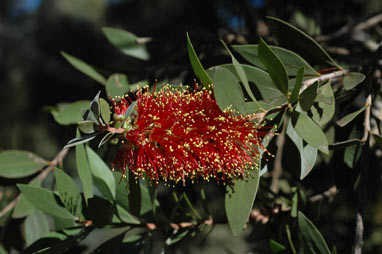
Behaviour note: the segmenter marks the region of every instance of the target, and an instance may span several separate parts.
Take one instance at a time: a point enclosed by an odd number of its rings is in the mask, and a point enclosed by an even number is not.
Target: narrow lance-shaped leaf
[[[307,248],[307,252],[310,253],[329,254],[331,253],[322,235],[312,222],[301,212],[299,210],[298,215],[298,223],[299,229],[303,239],[303,243]]]
[[[125,54],[145,61],[150,59],[150,55],[146,48],[145,44],[137,42],[137,36],[128,31],[122,29],[105,27],[101,29],[108,40],[108,41],[121,51],[121,52]]]
[[[195,74],[197,75],[201,82],[205,87],[213,83],[212,79],[210,78],[205,70],[202,65],[198,57],[197,56],[195,51],[193,47],[190,39],[188,33],[186,34],[187,40],[187,45],[188,55],[193,69]]]
[[[299,97],[299,103],[302,109],[302,110],[307,111],[311,108],[314,102],[317,95],[318,83],[317,81],[312,84],[312,85],[308,87],[303,91]]]
[[[309,58],[313,58],[316,62],[330,64],[335,66],[341,68],[329,55],[321,46],[308,35],[299,29],[284,21],[274,17],[267,17],[267,23],[271,32],[277,39],[279,43],[283,46],[296,52],[306,59]]]
[[[82,187],[86,202],[89,198],[93,197],[93,182],[91,172],[87,155],[86,150],[86,144],[81,144],[77,146],[75,150],[76,158],[77,171],[82,184]],[[78,129],[77,132],[77,136],[79,136],[80,135]]]
[[[291,113],[292,119],[292,124],[295,130],[307,143],[316,148],[325,154],[329,153],[328,147],[328,143],[327,139],[325,135],[321,129],[307,114],[295,111]]]
[[[294,52],[280,47],[274,46],[270,46],[274,53],[279,57],[281,61],[284,65],[289,76],[296,76],[300,68],[303,67],[305,68],[305,74],[308,75],[318,76],[319,74],[314,68],[307,63],[303,58]],[[252,64],[261,68],[265,68],[265,67],[259,58],[258,49],[258,45],[232,45],[233,48],[245,59]]]
[[[241,232],[249,217],[250,212],[252,209],[253,205],[256,195],[259,183],[259,170],[255,169],[250,171],[250,175],[244,179],[238,179],[234,185],[233,188],[227,187],[227,192],[225,196],[225,208],[227,216],[228,222],[233,233],[236,236]]]
[[[258,48],[259,56],[260,59],[263,64],[266,68],[270,75],[273,81],[276,86],[287,98],[289,97],[288,92],[288,78],[286,70],[283,64],[279,58],[265,42],[263,39],[260,39]]]
[[[365,105],[365,106],[358,110],[347,115],[343,117],[339,120],[336,122],[340,127],[344,127],[345,126],[353,120],[367,108],[367,105]]]
[[[78,70],[90,77],[101,84],[104,85],[106,84],[106,79],[99,73],[97,71],[94,67],[79,59],[62,51],[61,50],[61,55],[74,67]]]
[[[257,100],[254,95],[249,85],[247,77],[242,65],[239,63],[230,51],[224,41],[221,41],[223,45],[229,53],[231,57],[232,62],[235,70],[239,78],[239,81],[241,81],[249,96],[257,105],[261,110],[263,108],[258,104]]]
[[[33,174],[37,172],[49,163],[40,157],[32,153],[27,151],[15,150],[7,150],[0,153],[0,177],[9,178],[13,179],[14,178],[19,178],[28,176]]]
[[[289,99],[290,103],[293,103],[297,101],[299,97],[299,93],[302,86],[302,83],[304,75],[304,67],[301,67],[297,72],[295,81],[295,85],[293,89],[292,93]]]
[[[20,190],[30,202],[34,204],[34,206],[43,211],[57,217],[67,219],[73,219],[74,217],[68,210],[61,206],[58,203],[54,193],[48,189],[21,184],[17,185]]]

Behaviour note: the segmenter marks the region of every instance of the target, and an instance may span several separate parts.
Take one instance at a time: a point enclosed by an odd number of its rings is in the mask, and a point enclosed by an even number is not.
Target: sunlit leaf
[[[76,147],[75,152],[76,156],[76,160],[77,170],[80,180],[81,180],[83,192],[86,200],[92,197],[93,197],[93,183],[92,176],[86,151],[86,144],[81,144],[77,146]],[[77,136],[79,135],[79,131],[77,129]]]
[[[26,217],[26,218],[24,222],[24,229],[25,239],[27,246],[28,246],[50,231],[48,222],[45,214],[39,210],[35,209]]]
[[[84,61],[77,58],[62,51],[61,50],[61,55],[74,67],[78,70],[85,74],[94,80],[98,82],[103,85],[107,84],[106,83],[106,80],[100,73],[99,74],[95,68]]]
[[[128,92],[129,92],[129,83],[126,75],[125,74],[121,74],[117,73],[112,75],[108,78],[106,85],[106,90],[107,94],[113,98],[118,96],[122,96]]]
[[[33,204],[21,193],[20,192],[20,197],[18,200],[16,205],[14,209],[13,208],[12,218],[22,218],[26,216],[32,212],[35,208]],[[38,187],[41,185],[41,179],[37,178],[33,179],[28,185]]]
[[[287,97],[288,97],[288,78],[286,70],[283,64],[279,58],[273,51],[265,42],[264,40],[260,39],[258,49],[259,56],[260,60],[263,64],[268,72],[271,78],[278,89]]]
[[[193,47],[190,39],[188,33],[186,34],[187,40],[187,45],[188,55],[193,69],[195,74],[197,75],[200,80],[201,83],[205,86],[206,86],[213,83],[212,79],[209,76],[206,72],[201,63]]]
[[[104,124],[108,124],[110,121],[111,114],[110,105],[102,98],[100,98],[100,110],[102,121],[103,119]]]
[[[239,83],[237,81],[231,72],[223,68],[219,67],[214,67],[211,71],[211,76],[214,82],[214,94],[217,102],[220,108],[224,110],[230,106],[239,112],[244,112],[244,95]]]
[[[367,108],[367,104],[360,109],[347,115],[343,117],[339,120],[336,122],[340,127],[344,127],[345,126],[353,120]]]
[[[74,217],[68,210],[60,205],[60,204],[56,201],[60,199],[51,191],[47,189],[38,187],[31,186],[23,184],[19,184],[17,185],[20,190],[31,203],[40,210],[57,217],[70,219]]]
[[[137,43],[137,36],[125,30],[121,29],[105,27],[102,30],[104,34],[111,44],[112,44],[117,48],[123,53],[130,56],[137,58],[141,60],[150,60],[150,55],[147,50],[145,44]]]
[[[237,179],[233,187],[227,187],[227,192],[225,196],[225,208],[228,221],[230,227],[234,235],[236,236],[242,232],[244,226],[248,220],[250,212],[252,209],[253,205],[256,195],[259,183],[259,170],[255,169],[251,170],[249,176],[244,179]]]
[[[289,76],[293,76],[297,75],[298,71],[303,66],[305,70],[305,75],[312,75],[316,76],[320,74],[315,71],[313,67],[312,67],[301,57],[297,54],[289,50],[280,47],[274,46],[270,46],[274,53],[279,57],[281,61],[284,65]],[[249,62],[254,65],[264,69],[265,67],[260,60],[258,53],[258,45],[233,45],[232,47],[243,57]]]
[[[364,74],[356,72],[352,72],[345,74],[345,76],[343,78],[343,85],[346,91],[354,88],[365,80],[366,76]]]
[[[86,108],[90,107],[89,106],[90,101],[86,100],[76,101],[78,102],[68,103],[60,103],[55,107],[49,107],[47,108],[50,112],[54,118],[55,121],[61,125],[66,125],[75,124],[83,119],[81,112],[81,109]]]
[[[44,160],[40,157],[32,153],[27,151],[17,150],[7,150],[0,152],[0,177],[9,178],[20,178],[28,176],[33,174],[41,170],[45,166],[47,166],[48,162]]]
[[[327,82],[327,83],[319,87],[317,92],[317,96],[313,105],[310,109],[312,113],[312,118],[315,122],[321,126],[323,126],[329,122],[332,118],[334,116],[335,110],[335,100],[333,91],[330,82]]]

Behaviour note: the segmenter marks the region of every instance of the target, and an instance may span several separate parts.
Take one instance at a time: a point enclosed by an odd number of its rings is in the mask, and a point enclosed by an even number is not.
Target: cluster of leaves
[[[11,219],[24,218],[25,253],[63,253],[82,242],[86,245],[89,235],[98,234],[102,240],[89,247],[91,252],[120,253],[128,251],[150,251],[150,244],[155,230],[163,230],[167,236],[162,251],[204,230],[211,221],[208,214],[204,219],[184,192],[179,198],[173,191],[175,202],[170,214],[166,214],[157,197],[158,189],[143,180],[136,182],[132,175],[121,181],[121,173],[112,171],[99,154],[87,143],[104,133],[97,146],[103,145],[113,137],[113,132],[105,132],[104,128],[110,120],[110,104],[98,94],[93,101],[80,101],[58,105],[50,111],[60,125],[78,124],[77,138],[70,141],[64,150],[74,146],[79,184],[59,166],[59,158],[49,162],[30,152],[12,150],[0,152],[0,177],[14,179],[27,178],[31,180],[28,184],[16,184],[21,193],[15,206],[1,214],[2,226]],[[273,253],[336,253],[335,248],[331,251],[323,236],[310,219],[304,215],[307,199],[299,182],[309,175],[318,160],[330,160],[334,149],[342,149],[344,153],[344,163],[351,168],[355,168],[364,149],[360,149],[371,137],[361,137],[355,123],[348,139],[342,141],[329,136],[335,125],[342,127],[352,122],[359,116],[370,112],[371,102],[365,102],[363,107],[349,114],[344,111],[337,112],[338,104],[360,92],[359,85],[366,79],[363,74],[346,70],[333,60],[321,46],[302,31],[279,19],[269,17],[268,22],[270,30],[279,43],[285,47],[270,46],[262,39],[255,45],[242,45],[232,46],[235,52],[250,64],[241,64],[224,43],[232,62],[204,70],[187,34],[187,47],[192,68],[202,84],[214,84],[214,96],[222,110],[230,106],[241,114],[257,114],[278,127],[281,136],[288,137],[287,141],[297,152],[298,160],[288,159],[299,176],[287,198],[280,199],[275,192],[268,197],[268,202],[279,202],[287,215],[286,234],[278,239],[272,236],[266,249]],[[272,161],[263,161],[261,170],[254,169],[248,178],[237,180],[233,186],[227,187],[225,198],[225,214],[233,235],[239,235],[248,222],[260,184],[260,177],[267,174]],[[98,72],[96,68],[66,53],[61,54],[77,69],[104,86],[107,96],[116,97],[137,89],[138,84],[130,85],[126,75],[118,73],[112,75],[107,79]],[[148,52],[135,35],[119,29],[105,28],[103,32],[110,42],[126,54],[144,60],[150,59]],[[44,184],[44,173],[54,172],[54,185]],[[374,133],[376,144],[381,145],[381,137]],[[364,99],[371,94],[372,90],[364,89]],[[311,66],[325,67],[325,71],[318,71]],[[176,224],[180,219],[187,220],[189,224]],[[204,190],[200,198],[206,208]],[[133,110],[132,106],[125,115],[126,119]],[[186,203],[188,209],[179,209]]]

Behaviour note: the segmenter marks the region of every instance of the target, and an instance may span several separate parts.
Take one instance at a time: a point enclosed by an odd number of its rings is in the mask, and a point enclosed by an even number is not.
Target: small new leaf
[[[81,144],[88,142],[96,137],[101,132],[95,132],[93,133],[76,138],[75,138],[71,140],[66,144],[64,148],[68,148]]]

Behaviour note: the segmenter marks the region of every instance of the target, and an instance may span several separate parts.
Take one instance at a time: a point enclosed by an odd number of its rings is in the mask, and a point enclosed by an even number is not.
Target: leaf
[[[272,253],[278,253],[286,249],[283,245],[271,239],[269,241],[270,248]]]
[[[327,139],[325,135],[321,129],[309,116],[304,113],[300,113],[295,110],[292,114],[292,124],[295,130],[307,143],[316,148],[325,154],[329,153],[328,147],[328,143]]]
[[[135,175],[131,172],[129,171],[128,185],[129,187],[128,199],[129,205],[129,212],[135,216],[139,216],[141,214],[142,202],[142,196],[141,192],[140,183],[135,180]]]
[[[82,144],[88,142],[93,139],[101,133],[99,132],[95,132],[90,134],[89,134],[79,137],[77,137],[69,141],[64,147],[64,148],[68,148]]]
[[[221,41],[223,45],[226,49],[230,55],[235,70],[239,78],[239,81],[242,82],[243,85],[250,98],[257,104],[258,104],[257,101],[252,91],[249,86],[248,80],[246,76],[245,72],[242,65],[239,63],[230,51],[222,39]],[[261,108],[260,104],[259,107],[260,108]]]
[[[126,75],[125,74],[121,74],[117,73],[112,75],[108,78],[106,85],[106,92],[109,96],[113,98],[118,96],[122,96],[128,92],[129,92],[129,83]]]
[[[343,78],[343,85],[345,90],[350,90],[354,88],[365,80],[366,76],[364,74],[356,72],[351,72],[346,74],[345,74]]]
[[[101,29],[109,42],[117,48],[123,53],[130,56],[146,61],[150,59],[150,55],[147,50],[145,44],[137,43],[137,36],[132,33],[122,29],[118,29],[114,28],[105,27]]]
[[[378,147],[381,148],[382,148],[382,136],[374,133],[372,133],[373,136],[375,140]]]
[[[25,239],[27,246],[31,245],[31,244],[50,231],[48,222],[46,217],[44,213],[39,210],[35,209],[26,217],[26,218],[24,222],[24,229]]]
[[[129,211],[129,201],[128,196],[129,192],[129,188],[127,179],[122,177],[122,173],[117,171],[113,171],[115,172],[112,172],[115,180],[115,182],[120,183],[116,185],[116,203],[123,207],[125,210]]]
[[[253,90],[258,90],[261,96],[257,99],[264,100],[263,104],[264,103],[270,104],[278,106],[286,102],[286,98],[279,90],[275,85],[267,72],[255,67],[247,65],[242,65],[250,85]],[[218,66],[229,70],[233,74],[234,74],[238,81],[240,80],[234,68],[233,64],[225,64]],[[207,71],[210,73],[210,70],[214,68],[212,68]],[[257,102],[260,104],[262,102]]]
[[[22,218],[26,216],[32,212],[35,208],[33,204],[26,199],[26,197],[21,193],[20,192],[20,197],[18,200],[16,205],[14,209],[13,208],[12,218]],[[36,178],[32,180],[28,185],[38,187],[41,185],[41,180],[38,178]]]
[[[195,74],[199,78],[201,83],[206,87],[214,82],[212,80],[209,76],[203,67],[194,49],[190,39],[188,33],[186,33],[187,41],[187,45],[188,55],[193,69]]]
[[[67,219],[75,218],[68,210],[58,204],[57,200],[59,199],[53,192],[49,190],[44,188],[31,186],[23,184],[16,184],[20,190],[31,203],[40,210],[57,217]]]
[[[239,112],[244,113],[244,95],[241,88],[239,84],[231,72],[223,68],[219,67],[214,67],[211,71],[212,75],[211,75],[214,82],[214,94],[217,102],[222,111],[223,111],[232,105],[232,108]]]
[[[347,140],[334,143],[330,145],[329,144],[329,149],[334,150],[341,150],[347,147],[359,144],[362,142],[360,139],[351,139]]]
[[[304,75],[304,67],[301,67],[297,72],[295,81],[295,85],[294,85],[292,93],[289,100],[291,102],[289,103],[293,103],[296,102],[299,98],[299,93],[302,86],[302,83]]]
[[[330,82],[327,82],[327,83],[323,85],[318,88],[317,96],[313,105],[310,109],[312,113],[312,118],[318,125],[323,126],[329,122],[332,118],[334,116],[335,110],[335,100],[333,91]]]
[[[111,200],[113,200],[115,197],[116,186],[113,175],[112,175],[111,171],[104,161],[100,158],[98,154],[93,151],[90,147],[86,147],[87,154],[90,168],[94,178],[95,183],[97,187],[105,197]]]
[[[57,107],[48,107],[48,109],[54,118],[56,122],[60,124],[61,125],[66,125],[75,124],[80,121],[83,120],[81,113],[81,109],[86,108],[89,106],[90,101],[86,100],[82,100],[77,102],[69,103],[63,103],[57,104]]]
[[[95,227],[99,227],[100,228],[112,222],[111,221],[113,213],[113,207],[111,202],[107,200],[97,196],[88,199],[88,211],[90,219],[92,220]]]
[[[86,144],[82,144],[77,146],[76,147],[75,151],[76,155],[76,161],[77,171],[82,184],[82,188],[86,202],[89,198],[93,197],[93,182],[91,172],[87,155],[86,150]],[[79,131],[77,129],[77,136],[79,135]]]
[[[93,114],[96,118],[98,123],[99,123],[99,119],[101,111],[100,110],[100,97],[99,99],[100,93],[102,91],[99,91],[91,102],[90,105],[90,109]]]
[[[100,111],[101,117],[105,125],[109,123],[110,121],[111,113],[110,106],[107,102],[107,101],[102,98],[100,98]]]
[[[132,113],[133,112],[134,112],[135,107],[137,103],[137,101],[133,101],[135,102],[131,103],[126,111],[124,117],[124,121],[122,122],[125,122]]]
[[[344,161],[347,166],[353,169],[359,159],[361,154],[361,142],[359,142],[345,148],[344,155]],[[348,140],[355,140],[353,139],[359,140],[362,138],[362,134],[359,130],[358,132],[356,125],[352,126],[352,129],[348,138]]]
[[[59,194],[61,201],[70,212],[77,217],[80,217],[82,208],[81,196],[80,191],[73,179],[62,170],[58,168],[55,168],[54,171],[55,181],[56,179],[57,190]]]
[[[317,81],[312,84],[312,85],[308,87],[303,91],[299,97],[299,103],[302,109],[302,110],[307,111],[310,109],[314,102],[317,95],[318,82]]]
[[[264,40],[260,39],[258,49],[259,56],[260,60],[263,64],[268,72],[273,82],[280,91],[288,98],[288,78],[286,70],[283,64],[279,58],[265,42]]]
[[[239,235],[242,231],[244,226],[248,220],[250,212],[252,209],[253,205],[256,195],[259,183],[259,170],[255,169],[249,172],[249,176],[244,179],[238,179],[232,188],[227,187],[227,192],[225,196],[225,208],[227,217],[231,230],[235,236]]]
[[[100,147],[109,141],[114,135],[114,133],[110,132],[108,132],[101,140],[98,146],[98,148]]]
[[[308,35],[299,29],[286,22],[274,17],[267,17],[267,23],[270,31],[277,39],[280,44],[285,46],[285,47],[294,51],[305,59],[310,58],[316,62],[329,64],[338,67],[340,67],[329,55],[321,46]]]
[[[353,120],[361,113],[367,108],[367,104],[360,109],[347,115],[343,117],[335,123],[341,127],[343,127],[345,126]]]
[[[98,128],[98,127],[93,121],[89,120],[84,120],[86,121],[81,121],[77,123],[78,128],[82,131],[81,132],[88,134],[94,133]]]
[[[301,138],[294,129],[292,124],[289,120],[286,133],[296,146],[300,154],[300,180],[304,179],[310,172],[313,168],[317,157],[317,149],[308,144],[304,148],[303,142]]]
[[[17,150],[6,150],[1,152],[0,153],[0,177],[8,178],[10,179],[26,177],[31,175],[41,170],[43,167],[48,165],[48,163],[40,157],[32,153],[27,151]]]
[[[320,74],[315,71],[313,67],[312,67],[301,57],[297,54],[289,50],[280,47],[274,46],[269,46],[272,50],[279,58],[284,65],[287,72],[288,76],[297,76],[298,70],[304,66],[305,71],[305,75],[310,75],[317,76]],[[258,45],[233,45],[232,47],[245,59],[252,64],[261,68],[264,69],[265,67],[259,58],[258,51]]]
[[[61,51],[61,55],[74,67],[78,70],[85,74],[94,80],[98,82],[103,85],[107,84],[106,83],[106,79],[99,73],[97,71],[94,67],[79,59],[65,52]]]
[[[116,206],[116,210],[119,218],[120,218],[122,222],[132,224],[140,224],[141,222],[134,216],[127,211],[121,206],[117,204]]]
[[[309,253],[329,254],[331,253],[322,235],[311,221],[300,211],[298,213],[298,226],[303,239],[302,243],[306,246]]]

